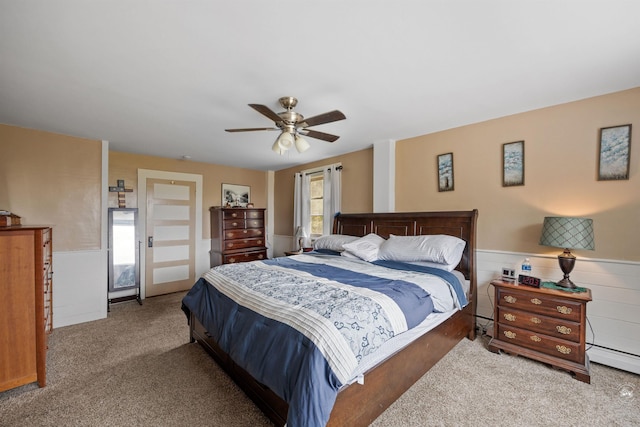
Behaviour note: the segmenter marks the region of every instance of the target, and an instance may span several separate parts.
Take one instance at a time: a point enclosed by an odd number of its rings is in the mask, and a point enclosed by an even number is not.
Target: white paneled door
[[[147,178],[146,183],[147,196],[146,211],[146,226],[145,291],[147,297],[190,289],[195,281],[195,249],[196,183],[191,181],[182,181]]]

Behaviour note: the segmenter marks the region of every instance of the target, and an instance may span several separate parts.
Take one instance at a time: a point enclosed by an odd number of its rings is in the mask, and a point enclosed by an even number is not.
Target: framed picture
[[[250,187],[244,185],[228,184],[222,183],[222,206],[239,207],[246,207],[247,204],[250,203]]]
[[[599,161],[598,172],[598,180],[629,180],[629,166],[631,135],[631,124],[599,129],[600,131]]]
[[[438,192],[450,191],[454,190],[453,156],[453,153],[445,153],[437,156],[438,180]]]
[[[524,185],[524,141],[517,141],[503,144],[503,181],[502,185],[505,187],[512,186],[519,186]]]

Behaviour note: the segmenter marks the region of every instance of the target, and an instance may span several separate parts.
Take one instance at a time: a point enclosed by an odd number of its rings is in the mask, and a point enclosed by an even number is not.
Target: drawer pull
[[[512,322],[516,320],[516,316],[510,313],[506,313],[505,312],[504,317],[507,321],[512,321]]]
[[[261,254],[257,257],[260,259],[263,259],[264,255],[263,257],[263,254]]]
[[[537,298],[533,298],[532,300],[531,298],[531,303],[536,304],[534,305],[538,305],[542,304],[542,301],[541,300]]]
[[[530,339],[535,342],[540,342],[541,340],[541,338],[535,335],[534,336],[530,336]]]
[[[569,335],[567,334],[571,334],[572,330],[572,329],[565,326],[556,326],[557,331],[562,334]]]
[[[262,231],[260,230],[259,230],[255,233],[258,235],[262,235]]]
[[[536,324],[540,324],[541,322],[541,320],[540,319],[536,317],[533,317],[529,320],[533,323]]]
[[[236,261],[236,259],[234,258],[229,258],[228,261],[228,263],[235,263]]]
[[[572,310],[571,308],[564,306],[557,306],[556,308],[559,313],[564,314],[571,314]]]
[[[234,246],[234,243],[230,242],[228,242],[227,245],[230,249],[231,248]]]
[[[234,212],[234,214],[233,212],[231,216],[234,218],[238,217],[237,216],[237,213]]]
[[[262,244],[263,243],[262,240],[258,240],[257,243],[258,244]]]
[[[235,227],[239,225],[238,224],[237,222],[233,222],[232,225],[233,226]]]
[[[567,355],[571,353],[571,348],[569,348],[563,345],[556,345],[556,349],[561,353]]]
[[[504,331],[504,335],[508,338],[510,339],[514,339],[516,337],[516,333],[515,333],[511,331]]]
[[[510,295],[506,295],[504,298],[505,301],[509,303],[515,303],[517,300],[518,299]]]
[[[243,230],[243,233],[246,234],[248,233],[248,230]]]

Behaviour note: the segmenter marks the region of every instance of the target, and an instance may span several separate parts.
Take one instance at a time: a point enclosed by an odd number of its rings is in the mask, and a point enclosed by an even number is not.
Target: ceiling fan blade
[[[337,121],[346,119],[346,117],[341,111],[335,110],[309,118],[304,119],[302,122],[298,123],[300,127],[309,127],[318,125]]]
[[[313,130],[305,129],[299,131],[300,133],[304,135],[312,138],[319,139],[330,142],[332,142],[336,141],[339,137],[339,136]]]
[[[238,132],[257,131],[262,131],[281,130],[278,128],[240,128],[238,129],[225,129],[225,131],[230,132]]]
[[[279,122],[283,119],[276,113],[266,106],[265,105],[255,104],[248,104],[249,106],[257,111],[275,122]]]

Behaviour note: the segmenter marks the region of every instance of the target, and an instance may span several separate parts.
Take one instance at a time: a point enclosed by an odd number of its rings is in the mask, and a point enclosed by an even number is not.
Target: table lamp
[[[594,250],[594,238],[593,223],[592,219],[585,218],[565,217],[545,217],[539,244],[541,245],[564,248],[564,252],[558,255],[559,264],[564,275],[563,279],[557,282],[557,286],[574,289],[577,286],[570,280],[569,275],[574,268],[576,257],[570,251],[570,249],[583,249]]]
[[[295,236],[298,240],[298,251],[302,252],[303,248],[303,243],[304,241],[308,236],[303,226],[297,226]]]

